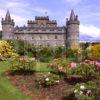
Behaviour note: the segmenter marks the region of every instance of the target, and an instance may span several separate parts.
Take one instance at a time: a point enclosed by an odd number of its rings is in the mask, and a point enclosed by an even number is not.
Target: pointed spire
[[[8,9],[6,15],[5,20],[9,22],[11,21],[10,13]]]
[[[75,17],[74,10],[71,10],[70,19],[70,20],[74,21]]]

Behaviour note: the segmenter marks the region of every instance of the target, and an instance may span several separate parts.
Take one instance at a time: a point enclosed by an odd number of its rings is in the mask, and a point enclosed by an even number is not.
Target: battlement
[[[20,34],[29,33],[33,33],[31,34],[38,33],[36,34],[43,33],[48,33],[46,34],[51,33],[64,33],[64,27],[33,27],[35,28],[29,27],[23,27],[25,26],[21,27],[16,26],[14,29],[14,33],[22,33]]]
[[[78,19],[78,15],[75,15],[73,10],[72,9],[70,16],[70,17],[71,18],[67,19],[67,23],[66,21],[67,25],[73,24],[75,24],[79,25],[80,23],[80,21]]]
[[[77,45],[79,44],[79,27],[80,21],[78,20],[78,16],[74,14],[74,12],[72,9],[69,19],[67,19],[66,24],[66,26],[61,26],[60,28],[57,24],[57,22],[58,21],[49,19],[49,16],[37,16],[33,19],[35,20],[28,20],[27,22],[27,26],[23,25],[25,26],[20,27],[18,26],[14,27],[14,20],[11,19],[9,11],[8,10],[4,19],[2,18],[1,24],[2,22],[2,29],[3,33],[2,35],[2,39],[13,39],[24,40],[34,45],[42,45],[47,46],[45,45],[54,46],[60,46],[65,45],[69,48],[71,48],[72,47],[74,42],[78,44]]]
[[[49,16],[37,16],[36,15],[35,20],[28,20],[27,25],[28,23],[28,27],[57,27],[57,23],[56,20],[49,20]]]
[[[1,20],[2,25],[9,25],[7,24],[14,26],[15,24],[13,19],[11,20],[10,21],[3,18],[2,17],[2,22]]]
[[[37,16],[36,15],[35,20],[48,20],[49,22],[49,16]]]

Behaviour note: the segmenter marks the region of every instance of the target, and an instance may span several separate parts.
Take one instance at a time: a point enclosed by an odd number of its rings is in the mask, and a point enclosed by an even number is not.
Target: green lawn
[[[9,69],[10,63],[6,61],[2,62],[0,62],[0,100],[30,100],[29,97],[28,97],[23,94],[13,86],[12,86],[8,80],[3,76],[3,73]]]
[[[8,79],[4,77],[3,73],[8,70],[9,70],[10,66],[11,66],[9,61],[2,61],[4,62],[0,62],[0,100],[30,100],[30,98],[21,93],[18,89],[15,88],[17,87],[12,86]],[[35,70],[38,72],[44,72],[53,71],[51,69],[47,67],[47,63],[45,63],[37,62],[36,65]]]
[[[48,63],[38,62],[36,64],[35,71],[38,72],[46,72],[53,71],[53,70],[47,67]]]

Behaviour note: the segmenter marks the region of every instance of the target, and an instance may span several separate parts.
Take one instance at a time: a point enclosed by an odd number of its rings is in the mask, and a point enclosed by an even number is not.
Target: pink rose
[[[76,68],[77,66],[77,64],[73,62],[71,63],[70,64],[71,69],[72,68]]]
[[[95,63],[97,71],[99,71],[100,73],[100,62],[98,62],[96,61]]]

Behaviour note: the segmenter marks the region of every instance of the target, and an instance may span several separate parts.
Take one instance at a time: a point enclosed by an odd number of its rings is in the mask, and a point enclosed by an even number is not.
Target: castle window
[[[17,38],[18,39],[19,39],[18,35]]]
[[[34,39],[34,36],[32,36],[32,39]]]
[[[48,42],[47,44],[48,48],[50,45]]]
[[[39,36],[40,39],[42,39],[42,36]]]
[[[47,35],[48,40],[49,39],[49,35]]]
[[[55,35],[55,39],[58,39],[57,35]]]

